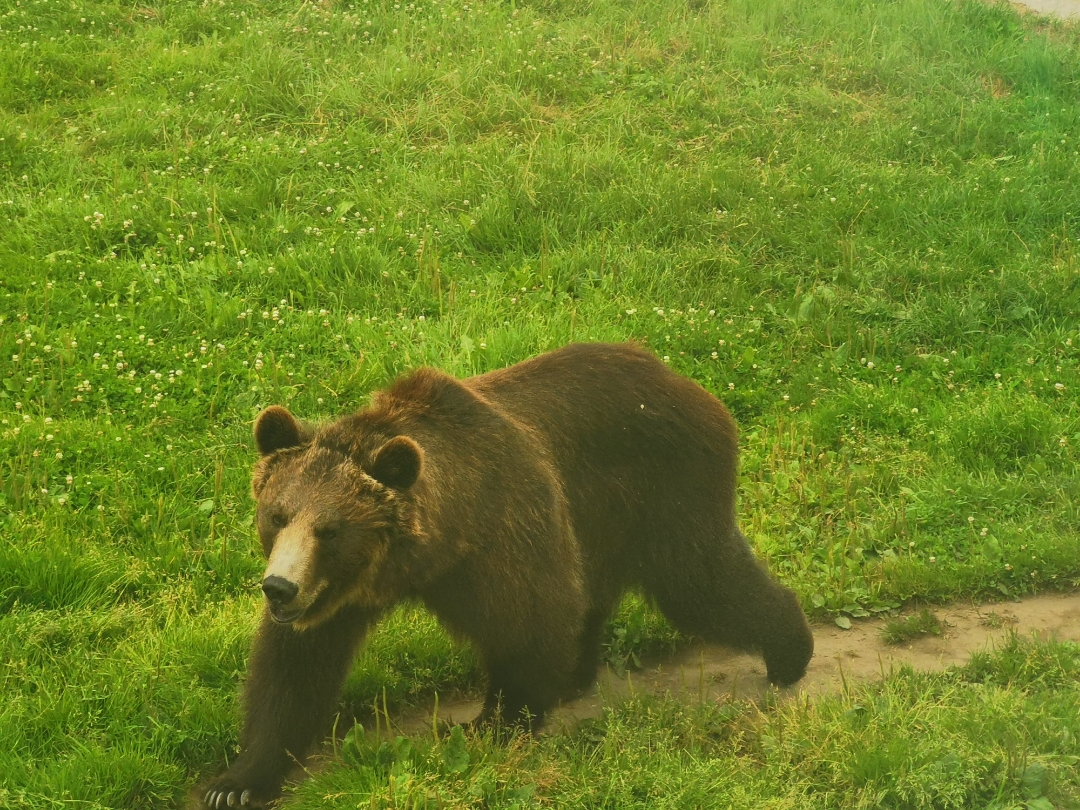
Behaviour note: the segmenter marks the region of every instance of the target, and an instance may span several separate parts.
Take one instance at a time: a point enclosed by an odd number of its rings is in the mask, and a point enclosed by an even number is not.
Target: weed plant
[[[352,410],[400,371],[428,363],[462,376],[505,365],[575,340],[638,340],[727,402],[742,427],[741,525],[771,567],[817,615],[863,615],[918,598],[1019,594],[1076,584],[1080,573],[1078,217],[1080,213],[1080,56],[1075,28],[1023,20],[1007,6],[937,0],[520,2],[367,2],[7,0],[0,8],[0,805],[138,807],[175,802],[189,782],[232,756],[239,722],[236,695],[258,607],[261,562],[252,537],[250,421],[261,407],[278,402],[315,421]],[[420,608],[401,610],[370,641],[346,690],[346,710],[386,688],[391,705],[437,690],[476,688],[478,667]],[[633,802],[656,793],[602,776],[635,769],[640,755],[600,741],[574,761],[610,769],[576,777],[589,803]],[[665,705],[617,714],[608,722],[649,747],[685,724],[708,729],[707,716]],[[617,662],[672,634],[640,600],[623,606],[608,649]],[[823,759],[820,785],[848,784],[855,765],[840,756]],[[683,775],[685,805],[720,772],[689,769]],[[961,787],[940,805],[975,803],[981,789]],[[536,796],[551,796],[539,765]]]

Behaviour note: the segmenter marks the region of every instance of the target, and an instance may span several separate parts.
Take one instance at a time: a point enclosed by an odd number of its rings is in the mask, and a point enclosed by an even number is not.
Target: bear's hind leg
[[[770,682],[787,686],[802,678],[813,652],[813,637],[805,616],[794,593],[774,580],[753,554],[746,539],[736,530],[729,541],[699,549],[669,548],[666,564],[653,566],[646,580],[646,588],[667,618],[682,632],[747,651],[759,651],[763,654]]]
[[[246,715],[240,754],[225,773],[201,786],[195,794],[196,805],[218,810],[228,807],[259,807],[278,798],[287,772],[296,760],[300,762],[325,733],[358,644],[376,616],[369,611],[347,606],[321,625],[303,630],[276,623],[265,613],[253,645],[244,699]]]

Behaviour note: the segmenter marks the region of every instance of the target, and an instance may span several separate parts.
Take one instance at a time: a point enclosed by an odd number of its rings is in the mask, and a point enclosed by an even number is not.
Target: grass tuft
[[[882,628],[882,639],[886,644],[895,645],[905,644],[928,635],[942,635],[944,627],[943,622],[934,612],[927,608],[923,608],[917,613],[901,618],[888,620]]]

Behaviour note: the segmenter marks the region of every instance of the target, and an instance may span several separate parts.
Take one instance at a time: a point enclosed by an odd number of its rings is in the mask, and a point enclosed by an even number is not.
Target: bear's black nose
[[[294,599],[297,594],[299,589],[297,585],[281,577],[272,575],[265,578],[262,583],[262,590],[270,602],[275,605],[286,605]]]

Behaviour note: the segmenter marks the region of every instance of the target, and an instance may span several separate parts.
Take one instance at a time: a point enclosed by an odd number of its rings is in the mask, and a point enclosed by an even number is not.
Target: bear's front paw
[[[226,775],[206,785],[201,797],[201,806],[209,810],[224,810],[228,808],[247,808],[252,809],[265,807],[276,798],[277,794],[247,783],[242,779],[232,778]]]

